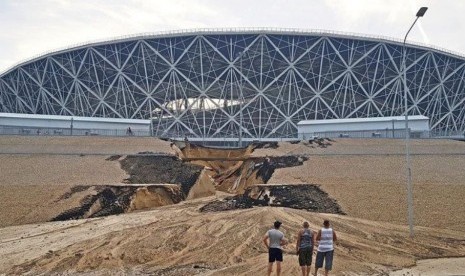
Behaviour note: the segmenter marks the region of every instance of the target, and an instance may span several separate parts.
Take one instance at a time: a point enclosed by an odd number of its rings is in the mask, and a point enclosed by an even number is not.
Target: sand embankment
[[[435,276],[439,275],[446,276],[456,276],[465,275],[465,258],[442,258],[438,259],[430,259],[422,260],[418,261],[414,267],[403,269],[389,273],[390,276],[403,276],[407,275],[412,276]]]
[[[58,199],[76,185],[104,185],[120,183],[128,176],[117,161],[112,162],[104,160],[111,154],[132,154],[145,151],[162,152],[171,152],[169,142],[151,138],[125,137],[95,137],[17,136],[0,136],[0,210],[0,227],[11,225],[48,221],[61,212],[78,206],[80,202],[88,193],[83,192],[65,200]]]
[[[465,251],[464,232],[451,231],[428,228],[418,228],[415,240],[408,238],[408,227],[387,223],[370,221],[347,216],[311,213],[295,209],[266,207],[215,213],[200,213],[198,209],[215,198],[206,198],[163,207],[144,212],[131,213],[102,218],[9,227],[0,229],[0,271],[8,274],[31,273],[63,273],[92,271],[92,275],[120,273],[168,275],[192,275],[203,273],[210,275],[250,275],[263,273],[267,264],[267,254],[261,240],[269,225],[276,219],[283,221],[283,231],[291,243],[285,249],[284,275],[297,275],[299,270],[294,245],[299,225],[305,220],[309,221],[312,228],[316,229],[324,218],[329,218],[341,238],[336,248],[335,275],[351,272],[357,274],[372,274],[414,265],[417,259],[463,255]]]
[[[156,138],[148,137],[115,137],[93,136],[74,136],[70,137],[66,136],[0,136],[0,153],[12,153],[16,154],[21,153],[56,154],[106,154],[110,155],[115,154],[132,154],[145,151],[161,152],[168,153],[172,152],[170,148],[170,143]]]
[[[274,174],[268,183],[312,183],[321,185],[322,189],[329,193],[332,198],[336,199],[348,215],[372,220],[406,224],[406,174],[402,140],[368,139],[338,139],[325,148],[312,145],[283,143],[276,149],[258,149],[253,155],[276,155],[299,154],[308,155],[309,160],[301,166],[279,169]],[[414,189],[415,225],[461,230],[465,224],[465,206],[462,201],[465,196],[465,142],[446,140],[412,140],[412,177]]]
[[[463,203],[465,171],[465,143],[445,140],[413,140],[413,171],[416,224],[415,240],[409,239],[405,219],[405,184],[403,145],[401,140],[364,139],[339,139],[323,146],[283,143],[277,148],[260,149],[252,153],[252,157],[295,155],[305,155],[309,158],[302,166],[277,169],[268,183],[302,184],[307,183],[317,184],[341,205],[347,216],[312,213],[286,208],[267,207],[201,214],[200,208],[216,198],[212,197],[157,208],[152,210],[102,218],[24,225],[0,228],[0,273],[15,274],[29,272],[33,274],[70,273],[86,271],[93,275],[136,274],[179,275],[192,275],[202,273],[210,275],[250,275],[264,272],[267,258],[261,240],[269,225],[276,219],[284,221],[283,230],[292,243],[286,249],[284,269],[286,275],[298,275],[297,261],[292,244],[299,225],[304,220],[309,220],[312,228],[318,228],[323,218],[330,218],[341,239],[336,250],[335,273],[378,274],[407,267],[430,273],[436,269],[423,270],[421,259],[464,256],[465,246],[463,227],[465,220]],[[0,169],[2,176],[0,183],[0,225],[30,223],[48,220],[62,208],[70,209],[86,196],[85,191],[78,191],[62,201],[56,201],[73,187],[84,184],[96,185],[117,183],[127,176],[116,161],[104,161],[110,155],[136,153],[142,151],[171,152],[168,142],[145,138],[67,137],[0,137],[1,150],[22,154],[0,154]],[[149,196],[142,189],[134,209],[161,202],[161,198]],[[202,186],[196,191],[200,194],[212,192],[210,186]],[[465,270],[459,263],[455,268]]]

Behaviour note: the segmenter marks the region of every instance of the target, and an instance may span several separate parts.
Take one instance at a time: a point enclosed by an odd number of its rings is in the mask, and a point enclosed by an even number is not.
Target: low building
[[[397,116],[395,117],[384,117],[362,118],[338,119],[316,120],[307,120],[298,122],[298,137],[303,140],[310,139],[315,136],[333,138],[339,137],[344,138],[346,137],[361,138],[380,137],[385,138],[401,138],[405,137],[405,116]],[[425,138],[429,137],[430,127],[429,122],[429,118],[421,115],[408,116],[410,133],[412,138]]]
[[[109,118],[82,117],[74,116],[48,115],[27,114],[6,113],[0,113],[0,134],[39,135],[109,135],[113,136],[126,135],[141,135],[146,136],[150,135],[150,120],[131,119]]]

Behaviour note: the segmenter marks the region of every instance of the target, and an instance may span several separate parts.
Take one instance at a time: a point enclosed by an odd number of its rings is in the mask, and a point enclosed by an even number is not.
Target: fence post
[[[74,135],[73,134],[73,117],[71,117],[70,132],[70,136]]]

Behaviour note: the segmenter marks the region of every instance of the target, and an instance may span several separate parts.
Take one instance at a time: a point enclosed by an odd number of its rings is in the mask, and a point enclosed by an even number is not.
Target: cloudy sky
[[[267,27],[333,30],[391,37],[401,39],[414,19],[416,11],[422,6],[428,6],[429,10],[409,36],[409,41],[425,43],[465,54],[465,0],[267,0],[111,0],[0,0],[0,73],[21,61],[49,51],[85,42],[106,39],[131,34],[196,28],[245,27]]]

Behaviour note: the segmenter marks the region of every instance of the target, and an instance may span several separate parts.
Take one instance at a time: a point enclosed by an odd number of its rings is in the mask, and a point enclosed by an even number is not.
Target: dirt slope
[[[143,137],[100,137],[96,136],[86,137],[27,136],[0,136],[0,211],[0,227],[47,221],[64,211],[78,206],[82,198],[90,194],[84,192],[63,201],[57,199],[76,185],[104,185],[120,183],[128,176],[117,161],[108,161],[104,160],[111,154],[133,154],[146,151],[170,153],[171,149],[168,142],[153,138]]]
[[[252,154],[259,156],[269,154],[278,156],[292,153],[307,154],[309,159],[302,166],[285,168],[276,171],[268,183],[310,183],[317,184],[333,198],[337,200],[347,214],[351,216],[380,221],[387,221],[406,225],[406,189],[405,162],[402,140],[366,139],[337,139],[325,148],[321,148],[316,145],[281,143],[277,149],[260,149]],[[465,206],[462,199],[465,198],[465,143],[460,141],[442,140],[412,140],[412,152],[419,154],[412,157],[412,177],[414,188],[415,225],[461,230],[465,224]]]
[[[162,207],[147,212],[133,213],[103,218],[10,227],[0,229],[0,271],[8,274],[31,273],[55,273],[92,271],[92,275],[120,273],[152,273],[158,275],[190,275],[204,273],[211,275],[251,275],[265,272],[267,255],[261,241],[263,235],[275,218],[283,221],[283,231],[291,243],[286,249],[284,267],[285,275],[298,275],[297,258],[294,254],[295,235],[301,222],[307,219],[315,230],[325,217],[333,221],[334,229],[339,232],[340,241],[336,248],[335,275],[351,272],[358,274],[363,273],[377,273],[391,269],[414,265],[416,259],[461,255],[465,255],[464,232],[444,231],[427,228],[418,228],[415,240],[407,239],[407,228],[392,224],[369,221],[340,215],[318,214],[293,209],[264,207],[233,211],[203,214],[197,210],[214,198],[208,198],[169,206]]]
[[[117,162],[105,161],[106,156],[52,155],[0,155],[0,211],[0,227],[14,225],[47,221],[64,210],[78,206],[83,196],[90,194],[85,192],[63,201],[58,202],[58,198],[76,185],[99,185],[119,183],[128,176]]]
[[[325,140],[321,146],[316,143],[301,142],[297,144],[293,144],[286,142],[280,142],[278,148],[257,149],[251,154],[254,156],[297,154],[404,154],[405,150],[405,141],[402,139],[358,139],[342,138],[338,139]],[[458,153],[465,154],[465,142],[445,139],[411,139],[411,150],[412,154],[456,154]]]
[[[65,136],[0,136],[0,153],[37,153],[44,154],[46,153],[61,154],[132,154],[148,150],[167,153],[171,152],[170,143],[156,138],[148,137],[115,137],[93,136],[75,136],[71,137]]]

